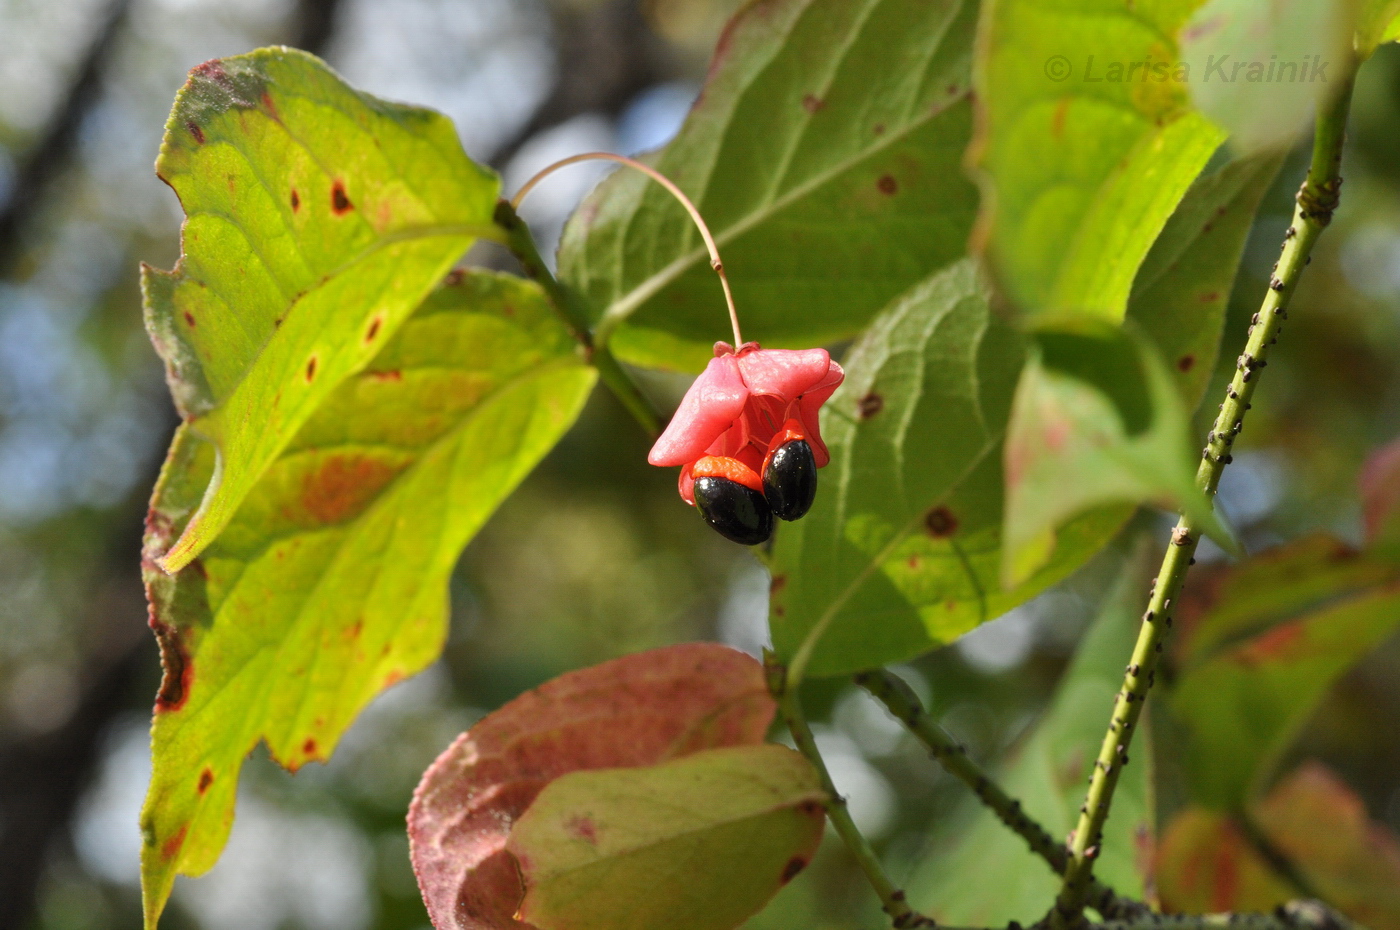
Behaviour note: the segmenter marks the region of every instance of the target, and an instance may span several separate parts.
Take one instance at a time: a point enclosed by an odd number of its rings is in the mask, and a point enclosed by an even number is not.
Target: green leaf
[[[1003,767],[997,779],[1052,836],[1065,836],[1075,825],[1116,691],[1121,687],[1125,657],[1131,653],[1144,600],[1144,557],[1133,558],[1112,586],[1041,722]],[[907,886],[913,900],[944,924],[999,927],[1014,919],[1028,925],[1040,919],[1058,891],[1061,880],[986,808],[970,796],[959,813],[943,820],[934,833],[932,853],[917,866]],[[1114,795],[1112,815],[1107,822],[1095,874],[1121,894],[1141,898],[1144,890],[1144,852],[1150,853],[1155,815],[1151,785],[1153,768],[1149,733],[1139,733]]]
[[[488,234],[499,181],[467,158],[449,120],[431,111],[388,103],[350,89],[317,58],[282,46],[197,66],[176,98],[155,169],[176,192],[186,212],[180,264],[170,273],[142,270],[148,327],[166,366],[172,393],[191,432],[216,444],[219,460],[197,511],[168,551],[153,553],[166,571],[179,571],[208,546],[231,521],[245,497],[298,431],[347,377],[362,369],[479,235]]]
[[[1154,341],[1162,357],[1166,360],[1188,410],[1194,410],[1201,401],[1215,367],[1227,306],[1243,251],[1260,202],[1280,167],[1282,156],[1257,156],[1232,162],[1198,179],[1189,189],[1151,249],[1135,277],[1126,317]]]
[[[997,584],[1002,520],[1001,446],[1014,382],[1023,358],[1022,338],[988,311],[987,294],[970,259],[942,272],[900,298],[872,324],[845,359],[846,381],[823,410],[822,431],[832,454],[812,510],[803,520],[780,527],[771,563],[773,590],[770,621],[776,650],[799,673],[840,674],[904,660],[955,638],[1017,605],[1073,571],[1110,538],[1127,516],[1123,509],[1089,515],[1062,534],[1060,547],[1042,571],[1019,587],[1005,592]]]
[[[654,165],[692,197],[714,233],[734,289],[745,336],[770,346],[806,347],[853,336],[894,296],[963,255],[976,206],[976,190],[963,174],[962,160],[972,126],[968,70],[977,6],[972,0],[780,0],[745,7],[722,36],[704,90],[678,136],[654,159]],[[606,180],[575,214],[563,237],[559,258],[561,278],[583,294],[605,329],[625,321],[610,343],[620,359],[638,364],[700,370],[716,338],[729,339],[723,299],[698,234],[679,204],[639,173],[623,171]]]
[[[1231,133],[1232,146],[1243,153],[1290,145],[1308,122],[1315,107],[1338,84],[1352,40],[1350,0],[1207,0],[1196,12],[1181,34],[1181,59],[1189,71],[1188,86],[1197,109]]]
[[[1127,0],[993,0],[985,10],[974,75],[981,120],[973,158],[982,173],[984,192],[981,238],[1002,290],[1025,313],[1082,313],[1115,322],[1123,317],[1135,273],[1174,208],[1225,135],[1189,106],[1185,84],[1173,78],[1169,65],[1178,58],[1174,39],[1198,0],[1170,0],[1146,5]],[[1160,64],[1163,79],[1149,69]]]
[[[693,643],[650,650],[565,674],[519,697],[480,720],[443,752],[421,779],[409,811],[408,826],[414,870],[429,914],[438,930],[508,930],[522,926],[514,917],[526,895],[520,865],[506,848],[511,829],[550,781],[578,770],[654,765],[712,748],[761,745],[776,710],[761,665],[750,656],[719,644]]]
[[[1261,567],[1247,561],[1211,586],[1221,599],[1194,621],[1192,658],[1171,689],[1169,705],[1186,745],[1180,760],[1193,798],[1207,807],[1236,810],[1265,786],[1285,750],[1336,679],[1393,633],[1400,622],[1400,566],[1368,564],[1368,558],[1326,538],[1312,537],[1271,553]],[[1250,597],[1264,588],[1265,578],[1274,582],[1264,597]]]
[[[654,767],[581,771],[562,776],[545,787],[511,831],[508,847],[519,863],[527,890],[518,915],[527,923],[556,930],[730,930],[755,913],[810,860],[823,832],[825,813],[818,774],[805,758],[784,746],[764,745],[709,750]]]
[[[382,688],[427,666],[440,652],[446,630],[447,580],[463,545],[576,418],[595,380],[537,285],[507,276],[470,272],[439,290],[382,346],[370,365],[328,395],[251,490],[219,539],[172,578],[149,561],[182,531],[216,465],[213,446],[188,425],[180,428],[155,493],[147,531],[145,576],[165,671],[153,724],[153,774],[142,819],[144,884],[148,927],[154,925],[177,873],[199,874],[212,866],[228,837],[240,765],[259,739],[265,739],[274,758],[293,770],[310,759],[326,759],[358,711]]]
[[[1196,487],[1187,413],[1170,375],[1148,339],[1132,332],[1089,324],[1076,331],[1044,331],[1037,335],[1038,348],[1026,365],[1017,388],[1007,438],[1007,487],[1002,574],[1005,585],[1020,584],[1041,568],[1053,554],[1057,527],[1076,515],[1102,505],[1152,503],[1169,510],[1184,510],[1207,532],[1228,548],[1236,546],[1205,494]]]
[[[1361,0],[1357,4],[1355,45],[1358,55],[1363,59],[1368,58],[1380,44],[1400,39],[1400,0]]]

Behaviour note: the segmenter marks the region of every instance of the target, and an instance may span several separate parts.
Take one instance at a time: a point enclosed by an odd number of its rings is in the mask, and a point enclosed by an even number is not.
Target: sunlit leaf
[[[1124,657],[1131,653],[1145,596],[1144,558],[1133,557],[1113,584],[1041,722],[997,775],[999,781],[1052,836],[1063,837],[1075,826],[1114,697],[1122,682]],[[933,838],[932,852],[916,869],[908,887],[914,901],[944,924],[996,927],[1013,920],[1029,925],[1042,917],[1059,889],[1060,879],[984,806],[970,796],[960,812],[943,820]],[[1153,845],[1152,761],[1149,733],[1140,732],[1119,781],[1095,873],[1121,894],[1141,897]]]
[[[1181,201],[1142,264],[1133,283],[1127,316],[1142,332],[1151,337],[1173,375],[1188,410],[1193,410],[1200,402],[1215,367],[1227,305],[1248,235],[1260,202],[1282,163],[1280,156],[1257,156],[1233,162],[1196,180]]]
[[[414,866],[427,908],[438,930],[489,930],[520,927],[513,918],[526,894],[518,864],[505,846],[512,826],[549,782],[570,772],[589,769],[648,766],[712,748],[761,744],[775,711],[760,664],[747,655],[716,644],[691,644],[648,651],[564,675],[519,697],[481,720],[444,752],[423,776],[408,816]]]
[[[1170,510],[1186,510],[1203,529],[1228,546],[1233,544],[1207,496],[1194,485],[1197,457],[1192,452],[1185,406],[1156,350],[1144,337],[1120,330],[1092,326],[1075,331],[1041,332],[1018,385],[1008,428],[1006,452],[1007,488],[1002,575],[1005,585],[1020,584],[1053,557],[1057,527],[1082,512],[1105,505],[1151,503]]]
[[[711,750],[652,767],[582,771],[564,775],[547,785],[511,831],[507,848],[519,863],[527,891],[518,916],[528,923],[556,930],[729,930],[751,916],[808,863],[822,835],[825,813],[819,777],[810,762],[786,746],[763,745]]]
[[[1113,321],[1122,319],[1137,269],[1183,194],[1225,135],[1190,107],[1186,85],[1172,70],[1177,54],[1174,38],[1196,5],[1196,0],[1168,0],[1150,5],[1123,0],[1002,0],[987,5],[974,73],[981,118],[975,156],[986,189],[980,233],[1000,287],[1025,313],[1082,313]]]
[[[1200,808],[1189,808],[1176,816],[1163,836],[1157,874],[1163,905],[1177,911],[1266,911],[1299,895],[1299,889],[1277,872],[1251,837],[1256,829],[1277,854],[1282,854],[1317,894],[1355,920],[1374,930],[1400,928],[1400,839],[1383,824],[1370,820],[1363,799],[1321,764],[1309,763],[1292,773],[1249,811],[1252,828],[1246,828],[1236,818]]]
[[[576,418],[595,380],[537,286],[520,279],[473,272],[436,291],[381,347],[369,365],[328,395],[251,490],[221,536],[173,579],[148,561],[179,534],[201,497],[215,465],[214,448],[188,425],[181,427],[153,499],[146,541],[146,581],[165,670],[152,730],[154,769],[143,817],[143,868],[148,922],[154,924],[177,873],[198,874],[212,867],[229,834],[240,765],[260,738],[289,769],[328,756],[356,714],[379,690],[437,658],[446,632],[447,580],[462,547]]]
[[[219,535],[267,468],[345,379],[365,366],[480,233],[489,230],[498,180],[466,158],[451,122],[436,112],[389,103],[354,91],[312,55],[279,46],[195,67],[175,101],[156,166],[158,175],[177,192],[186,213],[180,262],[172,273],[143,270],[148,327],[167,368],[171,389],[191,432],[216,444],[219,461],[197,510],[167,551],[151,553],[167,571],[179,571]]]
[[[943,272],[903,296],[875,321],[845,359],[846,381],[823,410],[822,430],[831,452],[831,465],[822,471],[816,504],[804,520],[780,526],[771,563],[773,590],[770,620],[775,646],[785,660],[809,652],[807,672],[837,674],[904,660],[955,638],[1034,595],[1073,570],[1109,539],[1127,516],[1124,509],[1090,515],[1065,531],[1055,555],[1040,573],[1013,590],[1003,591],[998,582],[1002,518],[1001,447],[1013,386],[1023,358],[1022,338],[992,315],[972,261]]]
[[[1350,0],[1207,0],[1196,12],[1181,34],[1181,57],[1190,72],[1189,87],[1194,104],[1213,121],[1230,132],[1232,146],[1244,153],[1288,145],[1303,131],[1316,105],[1340,83],[1352,39]]]
[[[1219,620],[1208,607],[1193,622],[1193,658],[1176,679],[1168,703],[1185,743],[1180,759],[1193,798],[1208,808],[1235,809],[1266,785],[1280,757],[1337,677],[1389,637],[1400,623],[1400,592],[1394,587],[1400,566],[1368,563],[1366,556],[1321,537],[1307,538],[1269,555],[1261,569],[1247,561],[1231,573],[1241,580],[1214,579],[1219,597]],[[1263,590],[1269,593],[1254,599],[1249,593]]]
[[[969,0],[779,0],[745,7],[724,32],[700,97],[680,133],[653,162],[693,198],[715,234],[740,308],[745,337],[772,346],[805,347],[852,336],[896,295],[964,254],[977,197],[961,166],[972,128],[968,69],[978,4]],[[585,201],[567,228],[560,252],[560,275],[585,295],[596,318],[625,322],[612,346],[624,360],[665,367],[702,369],[715,339],[729,339],[721,293],[698,234],[680,206],[656,185],[635,172],[618,172]]]
[[[1357,52],[1363,59],[1370,56],[1380,44],[1400,39],[1400,0],[1360,0],[1356,4],[1356,31],[1355,44]]]

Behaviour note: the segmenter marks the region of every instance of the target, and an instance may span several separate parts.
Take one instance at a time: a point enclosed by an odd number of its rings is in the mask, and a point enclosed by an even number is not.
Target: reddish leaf
[[[1296,770],[1251,811],[1252,822],[1274,848],[1284,856],[1326,901],[1373,930],[1400,929],[1400,841],[1389,829],[1369,819],[1361,799],[1324,766],[1311,762]],[[1157,880],[1163,908],[1179,912],[1264,911],[1299,895],[1298,891],[1269,865],[1234,817],[1192,806],[1172,820],[1159,847]]]
[[[1393,930],[1400,927],[1400,838],[1383,825],[1370,820],[1362,799],[1328,769],[1317,763],[1305,764],[1275,788],[1256,809],[1255,816],[1273,844],[1299,866],[1324,898],[1372,930]]]
[[[761,744],[776,709],[766,689],[762,667],[749,656],[716,644],[690,644],[654,650],[566,674],[510,702],[465,732],[427,771],[416,792],[408,817],[414,867],[430,916],[438,929],[486,930],[527,927],[513,918],[525,894],[518,867],[505,846],[512,825],[550,781],[571,771],[651,765],[706,749]]]
[[[1368,545],[1400,543],[1400,469],[1400,440],[1395,440],[1372,453],[1363,467],[1359,479],[1367,541]]]

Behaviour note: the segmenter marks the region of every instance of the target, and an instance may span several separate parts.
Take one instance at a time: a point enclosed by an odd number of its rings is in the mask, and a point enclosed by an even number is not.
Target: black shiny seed
[[[791,521],[799,519],[807,513],[815,498],[817,487],[817,466],[810,445],[804,440],[793,440],[782,445],[772,454],[763,475],[765,496],[774,514],[784,520]]]
[[[724,537],[743,545],[755,545],[768,541],[774,526],[772,510],[762,494],[746,486],[723,477],[702,477],[695,480],[693,493],[696,505],[707,523]]]

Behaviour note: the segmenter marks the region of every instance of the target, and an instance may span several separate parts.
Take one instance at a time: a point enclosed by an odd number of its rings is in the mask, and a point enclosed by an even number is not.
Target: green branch
[[[941,727],[923,708],[918,698],[904,681],[890,671],[882,669],[857,674],[854,680],[876,698],[924,744],[934,758],[945,770],[971,788],[975,795],[1008,827],[1024,839],[1032,851],[1043,859],[1056,874],[1063,874],[1068,860],[1066,848],[1024,811],[1019,800],[1013,799],[967,756],[966,748]],[[1112,888],[1092,878],[1085,901],[1107,919],[1141,917],[1151,912],[1146,905],[1117,895]]]
[[[1287,309],[1315,243],[1338,205],[1341,182],[1339,169],[1356,65],[1351,61],[1336,94],[1318,114],[1311,166],[1297,198],[1297,206],[1263,304],[1252,319],[1245,351],[1238,357],[1236,370],[1206,444],[1196,484],[1213,498],[1225,466],[1231,461],[1230,449],[1239,433],[1260,375],[1287,316]],[[1150,687],[1178,596],[1198,543],[1200,531],[1193,521],[1183,515],[1176,525],[1152,591],[1143,622],[1091,779],[1085,804],[1068,846],[1069,860],[1051,919],[1053,927],[1063,927],[1081,923],[1105,822],[1120,773],[1129,761],[1129,746]]]
[[[591,364],[598,370],[600,378],[649,435],[654,438],[659,435],[661,430],[658,416],[605,344],[596,344],[586,314],[575,296],[556,279],[540,255],[527,226],[507,201],[502,200],[497,203],[494,220],[505,234],[504,243],[516,257],[526,275],[542,286],[561,319],[579,342]]]
[[[797,748],[817,769],[827,800],[825,805],[827,816],[881,900],[883,909],[890,917],[895,928],[936,927],[934,920],[914,911],[907,902],[903,891],[896,887],[885,871],[869,842],[860,832],[850,815],[846,801],[837,791],[807,722],[802,713],[795,690],[788,687],[786,667],[777,661],[775,654],[765,651],[765,664],[769,691],[777,702],[779,712],[789,728]]]

